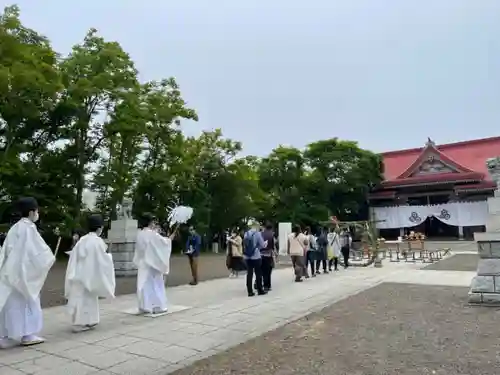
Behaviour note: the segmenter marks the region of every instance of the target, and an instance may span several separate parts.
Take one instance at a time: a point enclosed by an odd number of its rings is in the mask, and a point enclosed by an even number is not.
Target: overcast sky
[[[332,137],[359,141],[361,146],[378,152],[403,148],[423,146],[428,136],[439,143],[499,135],[500,113],[500,0],[194,0],[169,1],[165,0],[87,0],[83,1],[55,0],[18,0],[24,23],[49,37],[58,51],[67,53],[73,44],[78,43],[90,27],[96,27],[105,38],[118,41],[135,61],[142,81],[175,76],[189,105],[198,110],[200,123],[185,123],[186,134],[197,134],[203,129],[221,128],[226,136],[243,141],[246,154],[265,155],[280,143],[300,147],[312,141]]]

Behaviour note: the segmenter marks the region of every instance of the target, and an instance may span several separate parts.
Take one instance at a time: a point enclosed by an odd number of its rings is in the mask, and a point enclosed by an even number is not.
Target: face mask
[[[104,229],[100,228],[96,231],[96,235],[99,236],[101,236],[102,232],[102,230]]]
[[[31,219],[32,222],[35,223],[39,220],[39,214],[38,212],[34,212],[34,213]]]

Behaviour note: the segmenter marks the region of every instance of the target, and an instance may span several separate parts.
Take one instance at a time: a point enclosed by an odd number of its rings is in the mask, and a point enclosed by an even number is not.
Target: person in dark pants
[[[188,257],[192,276],[192,281],[188,284],[193,285],[198,285],[198,258],[200,254],[201,248],[201,236],[195,231],[194,227],[190,226],[189,231],[190,235],[186,243],[186,253]]]
[[[245,233],[243,254],[247,264],[247,270],[246,285],[249,298],[255,295],[253,288],[253,277],[255,273],[257,294],[262,295],[267,294],[263,287],[262,276],[262,258],[259,250],[266,248],[266,244],[262,236],[259,223],[254,221],[252,224],[251,229]]]
[[[262,271],[263,287],[265,291],[271,291],[271,277],[272,271],[275,265],[274,262],[275,237],[272,225],[268,222],[265,229],[262,233],[263,240],[266,244],[265,248],[261,249],[260,254],[261,252],[262,266]]]
[[[316,261],[316,273],[320,275],[320,266],[322,266],[323,272],[324,274],[328,274],[327,263],[328,254],[327,253],[328,242],[327,235],[327,228],[322,228],[317,240],[316,245],[318,249],[317,254],[318,257]]]
[[[340,235],[341,249],[342,257],[343,255],[344,268],[348,268],[349,264],[349,260],[350,250],[352,242],[352,238],[348,230],[343,230]]]
[[[306,264],[306,270],[310,265],[311,272],[311,276],[314,277],[316,276],[316,266],[315,268],[317,256],[316,251],[317,251],[316,246],[317,248],[316,240],[312,232],[310,227],[306,227],[305,233],[304,233],[307,237],[309,245],[306,251],[306,256],[305,260]],[[306,278],[308,277],[307,275]]]

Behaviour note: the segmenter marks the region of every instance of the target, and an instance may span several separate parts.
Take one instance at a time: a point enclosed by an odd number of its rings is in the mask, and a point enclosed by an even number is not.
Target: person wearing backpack
[[[249,298],[255,295],[253,288],[253,279],[254,273],[256,278],[256,287],[258,295],[263,295],[268,293],[263,289],[262,270],[262,259],[260,250],[266,248],[266,244],[260,231],[260,226],[258,222],[254,221],[251,224],[251,228],[245,233],[244,238],[243,256],[247,264],[247,270],[246,285]]]

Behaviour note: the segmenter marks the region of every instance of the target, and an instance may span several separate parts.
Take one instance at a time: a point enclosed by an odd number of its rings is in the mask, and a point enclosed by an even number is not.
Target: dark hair
[[[78,237],[83,237],[81,236],[85,235],[85,231],[84,230],[80,228],[77,228],[73,230],[72,233],[73,237],[74,235],[78,235]]]
[[[273,228],[273,224],[272,226],[271,222],[266,222],[265,228],[268,230],[272,230]]]
[[[101,215],[97,214],[92,214],[94,215],[89,216],[88,221],[88,228],[89,232],[96,232],[96,231],[104,226],[104,221]]]
[[[301,229],[299,225],[295,225],[292,230],[292,231],[295,235],[296,238],[301,231]]]
[[[311,234],[311,229],[308,225],[305,229],[305,233],[306,232],[309,234]]]
[[[21,216],[21,217],[25,218],[28,217],[30,212],[35,211],[38,209],[38,203],[35,198],[31,197],[23,197],[25,198],[20,198],[17,203],[17,210]]]
[[[138,223],[139,228],[143,229],[149,226],[155,219],[154,215],[153,215],[150,213],[145,213],[139,218]]]

